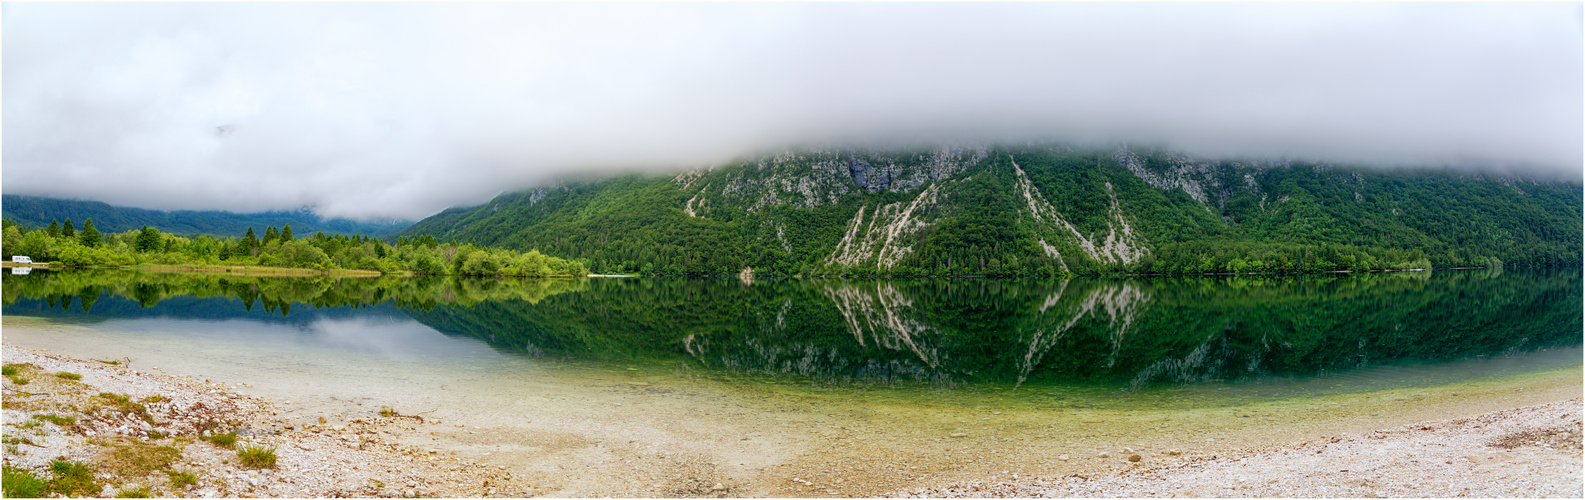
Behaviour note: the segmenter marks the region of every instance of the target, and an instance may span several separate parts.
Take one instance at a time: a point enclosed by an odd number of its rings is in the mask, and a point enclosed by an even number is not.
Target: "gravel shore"
[[[1343,435],[1263,449],[1238,450],[1211,459],[1176,459],[1169,450],[1149,461],[1169,463],[1158,466],[1140,466],[1118,473],[1076,474],[1063,477],[1030,477],[998,482],[974,481],[938,488],[907,491],[898,496],[927,497],[1492,497],[1580,497],[1585,494],[1582,484],[1581,398],[1564,401],[1487,413],[1468,418],[1429,421],[1355,436]],[[1110,454],[1133,459],[1132,450],[1118,450]]]
[[[1128,497],[1412,496],[1417,497],[1578,497],[1582,496],[1581,398],[1450,419],[1428,421],[1353,435],[1343,434],[1292,442],[1252,439],[1243,445],[1179,442],[1185,448],[1104,449],[1109,458],[1094,457],[1099,450],[1044,441],[1011,442],[987,429],[968,437],[913,438],[911,449],[887,444],[887,435],[855,431],[862,421],[821,421],[803,413],[771,414],[753,429],[719,430],[727,422],[698,412],[647,405],[643,414],[657,417],[642,428],[657,429],[693,419],[715,426],[721,444],[703,437],[682,441],[606,428],[602,431],[519,429],[419,415],[378,415],[372,406],[357,409],[360,416],[320,413],[329,420],[290,418],[303,404],[239,394],[254,388],[101,362],[5,344],[4,359],[27,384],[4,378],[5,465],[49,478],[49,462],[61,458],[92,464],[103,497],[141,488],[163,497],[316,497],[425,496],[433,497],[618,496],[713,497],[727,496]],[[625,422],[624,406],[601,399],[663,390],[643,382],[616,384],[563,409],[554,399],[535,403],[535,421],[569,423],[582,420]],[[205,433],[237,432],[237,443],[273,447],[278,458],[273,468],[243,467],[236,449],[205,440]],[[453,454],[479,443],[508,444],[522,450],[497,450],[498,460],[488,465]],[[662,400],[617,399],[631,404],[681,399],[688,408],[700,407],[696,397],[675,391]],[[772,441],[783,435],[821,445],[812,453]],[[197,484],[175,486],[167,471],[194,474]],[[1007,417],[987,410],[976,422]]]
[[[393,415],[321,425],[295,425],[278,416],[288,404],[240,395],[224,384],[131,369],[97,360],[83,360],[4,345],[4,364],[18,370],[17,377],[4,378],[5,465],[49,478],[51,461],[62,459],[90,464],[103,497],[141,488],[158,497],[301,497],[398,496],[479,497],[513,490],[510,474],[498,468],[466,462],[436,451],[395,443],[398,436],[452,427],[444,422],[417,416]],[[249,444],[273,448],[277,458],[272,468],[243,467],[236,450]],[[230,448],[208,441],[203,436],[233,431],[238,437]],[[194,474],[197,484],[175,486],[169,471]],[[142,407],[118,403],[118,395]]]

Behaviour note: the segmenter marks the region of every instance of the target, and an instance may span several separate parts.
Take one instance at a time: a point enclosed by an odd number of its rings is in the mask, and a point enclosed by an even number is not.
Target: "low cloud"
[[[1522,171],[1579,180],[1582,160],[1582,16],[1579,4],[538,4],[7,4],[3,5],[3,176],[5,192],[82,198],[157,209],[268,210],[309,206],[325,216],[418,218],[566,174],[718,163],[749,152],[807,142],[891,139],[992,141],[1032,139],[1147,142],[1207,155],[1300,157],[1392,165],[1472,167]]]

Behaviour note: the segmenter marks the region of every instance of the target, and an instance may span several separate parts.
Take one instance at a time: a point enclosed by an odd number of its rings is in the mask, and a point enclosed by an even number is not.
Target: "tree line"
[[[118,233],[101,233],[90,218],[84,221],[80,230],[70,218],[62,224],[52,220],[50,226],[30,230],[8,219],[0,219],[0,251],[5,255],[26,255],[34,261],[76,267],[122,267],[140,265],[169,266],[255,266],[304,269],[320,271],[359,270],[391,274],[546,277],[588,275],[587,263],[542,254],[536,250],[523,251],[481,247],[471,243],[440,242],[432,236],[398,237],[394,244],[366,236],[327,235],[320,231],[309,237],[297,237],[289,224],[282,227],[267,226],[261,238],[250,226],[243,237],[224,237],[202,234],[184,237],[149,227]]]

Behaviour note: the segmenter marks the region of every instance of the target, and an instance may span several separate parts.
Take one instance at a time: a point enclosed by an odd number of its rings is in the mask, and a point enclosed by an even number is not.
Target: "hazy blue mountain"
[[[393,235],[411,225],[412,221],[361,222],[344,219],[324,219],[308,210],[267,212],[246,214],[218,211],[164,211],[112,206],[101,202],[5,194],[0,209],[6,218],[28,227],[45,227],[53,220],[64,223],[69,217],[79,229],[85,220],[92,218],[96,227],[102,232],[120,232],[138,229],[145,225],[176,234],[202,233],[225,236],[243,236],[250,226],[260,235],[269,226],[282,227],[290,223],[296,236],[306,236],[322,231],[328,234],[365,235],[379,237]]]

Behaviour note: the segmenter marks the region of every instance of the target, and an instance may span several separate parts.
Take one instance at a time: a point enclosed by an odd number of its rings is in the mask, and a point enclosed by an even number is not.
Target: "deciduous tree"
[[[135,239],[134,244],[134,249],[139,252],[144,253],[163,250],[162,239],[159,231],[149,226],[144,225]]]

